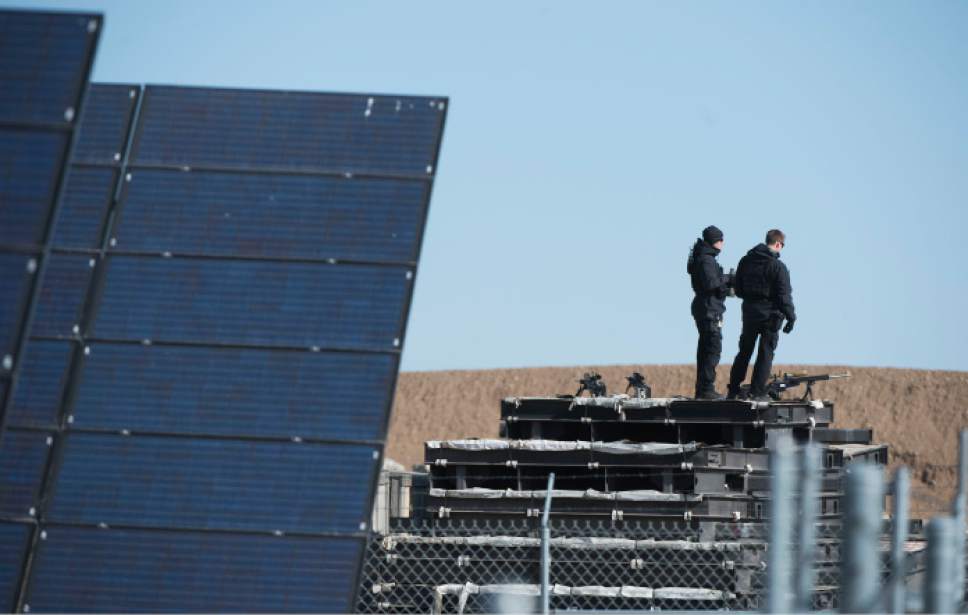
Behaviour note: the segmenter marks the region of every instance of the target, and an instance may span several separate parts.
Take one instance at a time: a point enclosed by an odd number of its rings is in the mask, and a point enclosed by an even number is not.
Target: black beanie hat
[[[711,245],[723,239],[724,239],[724,233],[718,228],[716,226],[710,225],[703,230],[702,235],[704,241]]]

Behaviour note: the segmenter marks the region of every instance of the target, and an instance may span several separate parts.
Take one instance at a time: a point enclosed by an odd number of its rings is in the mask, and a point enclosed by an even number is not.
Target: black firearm
[[[574,397],[579,397],[584,391],[588,391],[592,397],[603,397],[607,395],[607,391],[605,383],[599,373],[595,372],[586,372],[579,381],[580,386]]]
[[[806,389],[799,401],[813,401],[812,385],[817,382],[851,377],[849,372],[841,374],[832,374],[810,375],[802,373],[785,373],[781,376],[775,374],[767,385],[767,394],[774,400],[781,400],[782,393],[791,388],[806,384]],[[742,385],[740,389],[741,396],[750,397],[750,385]]]
[[[626,377],[628,384],[626,391],[627,395],[631,389],[637,398],[652,398],[652,389],[647,383],[644,376],[639,372],[633,372],[631,376]]]

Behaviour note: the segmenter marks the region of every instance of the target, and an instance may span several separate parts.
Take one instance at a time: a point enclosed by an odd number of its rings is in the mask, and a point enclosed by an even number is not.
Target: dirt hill
[[[817,395],[835,402],[835,426],[873,428],[876,441],[890,444],[892,465],[905,464],[912,470],[914,498],[912,504],[913,513],[925,515],[944,510],[956,482],[957,432],[968,424],[968,372],[935,371],[904,369],[779,365],[774,371],[804,371],[818,373],[851,371],[851,379],[820,383],[815,388]],[[656,396],[691,395],[695,374],[693,365],[631,365],[627,366],[596,366],[401,373],[389,435],[388,455],[408,467],[422,461],[423,441],[430,439],[497,436],[501,399],[508,396],[573,393],[583,371],[600,371],[612,392],[624,391],[625,377],[635,370],[644,373]],[[723,383],[728,379],[728,366],[721,366],[717,382]]]

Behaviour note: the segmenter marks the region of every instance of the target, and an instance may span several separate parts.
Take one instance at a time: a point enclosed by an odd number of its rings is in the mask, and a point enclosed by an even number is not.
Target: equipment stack
[[[810,385],[829,376],[800,377],[787,374],[773,379],[770,401],[656,398],[640,373],[630,376],[626,394],[608,396],[598,374],[586,374],[576,395],[505,398],[501,403],[500,439],[429,440],[425,445],[426,485],[411,492],[412,519],[391,520],[391,531],[371,547],[364,589],[359,607],[366,612],[434,608],[445,611],[487,611],[498,607],[492,596],[533,596],[537,594],[537,533],[546,498],[550,495],[550,517],[555,533],[551,547],[552,607],[557,608],[689,609],[756,608],[763,604],[768,521],[771,507],[770,449],[786,437],[799,445],[814,441],[823,448],[818,507],[821,551],[817,555],[816,607],[828,608],[836,603],[840,521],[845,474],[855,462],[887,465],[888,446],[873,442],[871,429],[833,429],[834,407],[830,401],[813,400]],[[806,383],[808,392],[798,399],[781,399],[784,390]],[[454,563],[453,567],[420,565],[422,560]],[[556,474],[550,494],[547,488],[550,473]]]

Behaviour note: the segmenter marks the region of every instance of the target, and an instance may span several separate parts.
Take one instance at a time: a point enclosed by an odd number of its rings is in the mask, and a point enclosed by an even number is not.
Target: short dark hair
[[[767,232],[765,241],[766,245],[772,245],[778,242],[785,244],[785,236],[783,232],[777,229],[772,229]]]

